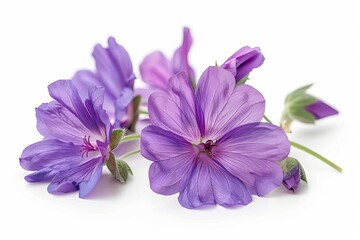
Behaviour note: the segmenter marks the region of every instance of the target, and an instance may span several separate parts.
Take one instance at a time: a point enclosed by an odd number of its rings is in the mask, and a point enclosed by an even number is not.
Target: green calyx
[[[292,157],[289,157],[282,161],[281,160],[281,165],[284,175],[290,174],[294,169],[298,168],[298,169],[300,172],[300,179],[307,183],[307,180],[305,172],[302,166],[298,160]]]
[[[112,152],[109,156],[108,161],[107,159],[106,164],[109,170],[115,178],[117,180],[122,183],[126,183],[128,179],[129,174],[133,175],[132,171],[130,167],[124,160],[120,159],[116,160],[114,155]]]
[[[118,147],[118,146],[124,137],[125,135],[125,129],[116,129],[112,131],[110,142],[110,147],[111,151]]]
[[[290,128],[292,120],[297,120],[304,123],[314,123],[316,119],[314,115],[307,111],[305,107],[310,105],[316,102],[317,98],[306,93],[306,91],[313,85],[311,84],[300,88],[292,92],[286,97],[285,102],[285,108],[282,115],[281,122],[281,127],[287,132],[291,132]]]

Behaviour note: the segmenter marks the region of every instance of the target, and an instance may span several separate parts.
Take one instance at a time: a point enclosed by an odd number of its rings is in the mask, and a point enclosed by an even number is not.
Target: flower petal
[[[242,79],[247,75],[255,68],[260,67],[263,63],[265,59],[261,52],[260,48],[251,48],[247,46],[245,46],[236,52],[224,62],[224,63],[221,67],[231,72],[237,81],[241,80]]]
[[[319,119],[334,115],[338,114],[338,111],[324,102],[320,100],[317,100],[316,102],[304,108],[306,109],[306,110],[314,115],[316,119]]]
[[[120,90],[126,87],[133,87],[135,76],[133,72],[132,63],[129,56],[127,52],[121,45],[117,44],[114,38],[110,37],[108,40],[109,48],[104,48],[100,45],[96,45],[93,52],[93,56],[95,60],[98,75],[103,85],[108,92],[116,99],[120,94]]]
[[[242,182],[237,178],[233,176],[206,154],[202,153],[198,157],[195,169],[194,169],[188,185],[179,195],[179,201],[181,205],[187,208],[196,208],[205,205],[213,205],[218,204],[227,207],[239,204],[244,205],[251,203],[252,199],[250,194]]]
[[[146,158],[154,162],[151,166],[149,171],[150,185],[153,191],[165,195],[170,195],[182,191],[188,180],[188,176],[197,153],[196,149],[188,142],[181,137],[173,133],[154,126],[149,126],[142,130],[141,139],[141,154]]]
[[[171,68],[170,62],[161,52],[157,51],[146,56],[143,61],[140,65],[140,71],[142,79],[147,83],[153,88],[157,88],[159,89],[166,90],[169,79],[173,74],[173,72]]]
[[[236,87],[234,77],[226,70],[216,67],[209,67],[200,78],[196,91],[196,95],[204,114],[205,124],[205,136],[203,136],[203,140],[215,140],[220,138],[222,134],[226,133],[232,129],[244,124],[254,122],[258,122],[262,119],[265,107],[265,102],[263,96],[254,88],[244,84]]]
[[[81,152],[80,154],[81,145],[74,145],[73,143],[63,142],[58,140],[52,139],[45,140],[32,144],[25,148],[20,158],[20,164],[24,169],[32,171],[40,170],[45,168],[49,168],[55,166],[59,169],[61,165],[68,162],[72,157],[80,158]]]
[[[105,129],[106,124],[102,122],[97,114],[101,108],[103,101],[103,88],[97,88],[95,87],[89,91],[89,99],[81,99],[77,90],[71,81],[59,80],[49,85],[49,94],[58,102],[70,111],[71,113],[75,115],[71,120],[77,121],[76,118],[88,129],[88,135],[93,135],[104,136],[102,130]],[[49,135],[57,133],[53,132],[49,128],[47,132]],[[72,124],[69,125],[72,127]]]
[[[252,194],[256,194],[260,196],[267,194],[282,183],[283,175],[281,168],[278,162],[286,158],[290,150],[289,140],[283,130],[277,126],[266,123],[254,123],[244,125],[233,129],[216,142],[216,145],[212,149],[213,158],[217,160],[221,165],[233,175],[240,179],[250,189]]]
[[[150,97],[148,105],[149,115],[152,124],[159,127],[177,134],[192,142],[198,143],[200,138],[200,133],[197,121],[195,108],[196,108],[194,93],[185,72],[181,72],[173,76],[170,79],[167,92],[161,91],[153,93]]]
[[[190,29],[185,27],[183,30],[183,42],[181,46],[175,51],[172,61],[173,73],[177,73],[181,71],[185,71],[188,75],[191,81],[195,81],[195,76],[194,71],[190,65],[189,64],[188,60],[188,56],[192,43],[192,37],[190,31]]]
[[[58,172],[51,182],[48,187],[48,193],[63,193],[75,191],[82,187],[85,189],[81,190],[80,197],[86,196],[93,188],[99,180],[99,167],[103,165],[104,160],[103,157],[97,157],[83,163],[74,164],[66,170]]]
[[[85,135],[89,135],[89,131],[85,125],[71,112],[65,107],[54,101],[49,103],[45,103],[36,108],[37,128],[40,133],[47,139],[59,139],[59,140],[72,142],[78,144],[82,144]]]

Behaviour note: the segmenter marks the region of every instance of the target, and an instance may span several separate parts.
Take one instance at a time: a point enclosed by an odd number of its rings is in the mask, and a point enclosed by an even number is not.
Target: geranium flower
[[[79,70],[74,76],[72,80],[79,90],[81,96],[87,97],[87,89],[95,86],[104,88],[104,108],[108,114],[112,123],[113,123],[116,128],[121,127],[129,127],[136,116],[132,104],[134,94],[133,89],[135,77],[133,70],[132,63],[128,53],[121,45],[117,44],[114,38],[110,37],[108,40],[108,48],[105,48],[100,45],[96,45],[92,54],[95,60],[97,70],[93,72],[89,70]]]
[[[255,68],[256,68],[260,67],[263,63],[265,59],[261,52],[260,48],[256,47],[257,48],[252,48],[248,46],[245,46],[236,52],[225,61],[220,67],[221,67],[231,72],[235,78],[237,82],[240,82],[245,83],[248,78],[249,73]]]
[[[89,90],[87,98],[81,98],[76,88],[71,81],[60,80],[49,85],[49,93],[55,101],[49,103],[45,103],[36,109],[37,125],[38,131],[44,136],[43,140],[35,143],[25,148],[20,158],[20,164],[24,169],[35,172],[25,177],[28,182],[51,181],[48,190],[51,193],[63,193],[75,191],[79,189],[79,197],[85,197],[90,193],[101,177],[103,165],[110,156],[110,141],[112,129],[109,118],[103,108],[104,89],[100,88],[93,88]]]
[[[283,184],[285,187],[287,189],[294,192],[297,190],[300,184],[300,180],[307,182],[306,175],[304,170],[300,163],[297,159],[290,157],[288,157],[288,158],[282,161],[281,164],[283,171],[284,176],[283,180]]]
[[[156,90],[166,90],[169,79],[171,76],[181,71],[185,71],[190,79],[194,83],[195,79],[194,72],[188,61],[188,56],[192,43],[192,37],[189,28],[183,28],[183,40],[182,44],[175,52],[171,59],[166,58],[162,52],[156,51],[146,56],[143,61],[140,65],[140,71],[142,79],[149,85],[150,89],[136,89],[142,96],[145,101],[146,101],[149,95]]]
[[[238,204],[246,205],[252,201],[252,194],[263,196],[271,191],[282,183],[283,175],[279,160],[285,159],[289,152],[290,146],[287,136],[282,129],[274,125],[260,122],[263,117],[265,106],[265,101],[262,95],[254,88],[244,84],[236,87],[234,76],[229,72],[219,67],[209,67],[202,75],[194,93],[186,73],[182,72],[172,77],[169,82],[167,91],[159,91],[151,95],[149,99],[149,114],[152,125],[143,129],[141,137],[141,152],[143,156],[153,162],[149,171],[150,185],[154,192],[168,196],[179,192],[179,203],[186,208],[194,208],[209,204],[218,204],[224,206],[232,206]]]

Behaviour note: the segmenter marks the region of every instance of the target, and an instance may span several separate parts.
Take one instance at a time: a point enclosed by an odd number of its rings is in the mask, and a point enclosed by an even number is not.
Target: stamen
[[[81,145],[82,147],[80,149],[81,157],[83,158],[85,154],[87,158],[89,153],[89,152],[93,151],[97,151],[98,150],[97,147],[93,146],[90,141],[90,136],[87,137],[86,134],[83,139],[83,143],[85,143]]]

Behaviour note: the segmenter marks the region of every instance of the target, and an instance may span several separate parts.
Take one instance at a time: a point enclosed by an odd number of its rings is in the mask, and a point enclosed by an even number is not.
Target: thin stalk
[[[138,153],[140,153],[140,148],[139,150],[135,150],[124,155],[119,158],[120,159],[122,160],[129,157]]]
[[[124,136],[122,140],[120,141],[123,142],[124,142],[136,140],[140,139],[140,134],[131,134],[133,135],[128,135]]]
[[[290,143],[292,146],[297,148],[319,159],[336,170],[340,172],[342,172],[342,168],[337,165],[336,164],[332,162],[328,159],[312,150],[302,145],[292,141],[290,141]]]
[[[138,110],[139,115],[140,114],[144,114],[147,115],[150,114],[146,111],[142,110]]]
[[[273,124],[271,120],[265,115],[263,117],[268,123]]]

